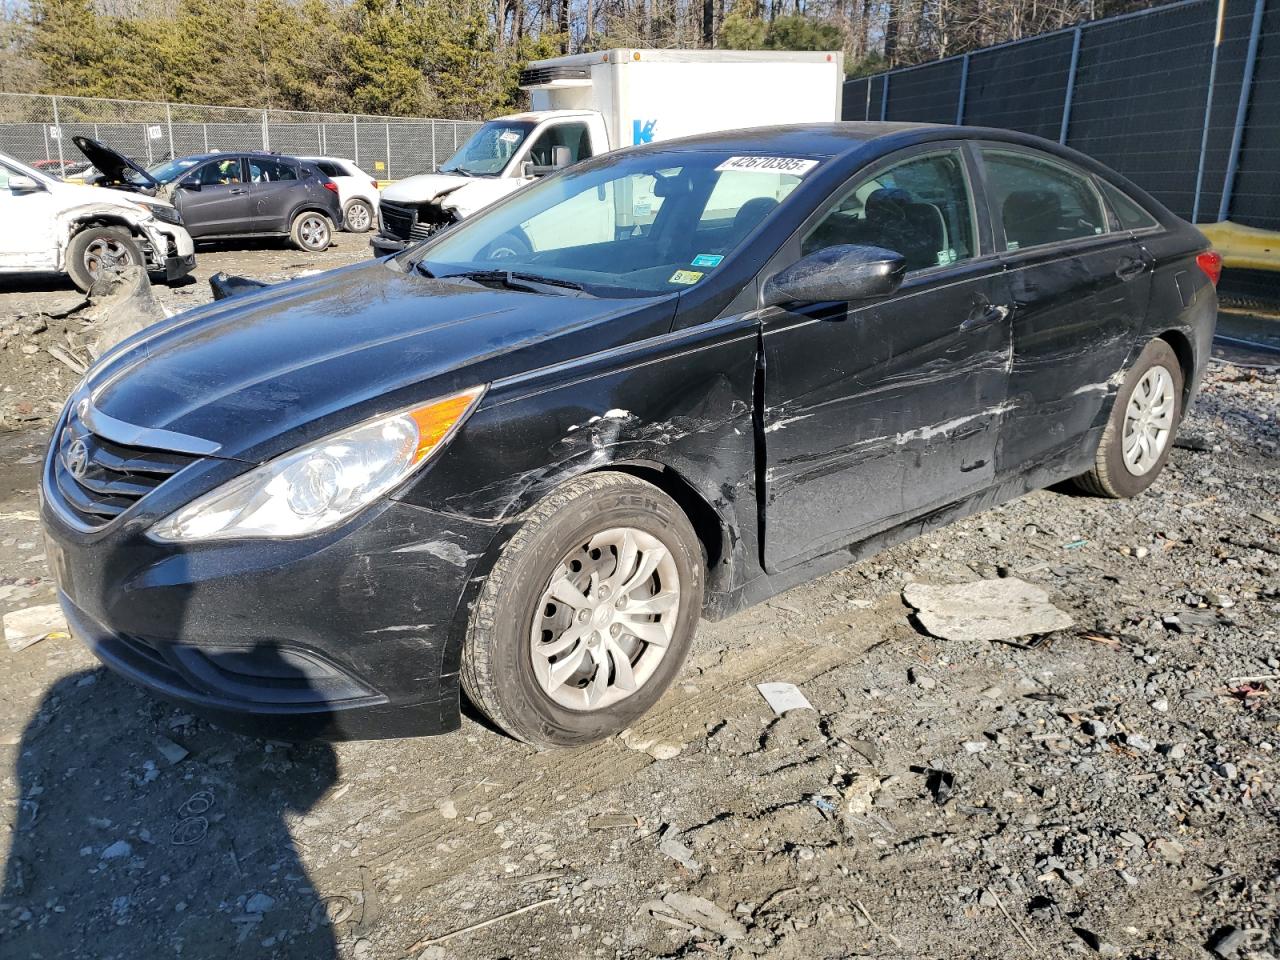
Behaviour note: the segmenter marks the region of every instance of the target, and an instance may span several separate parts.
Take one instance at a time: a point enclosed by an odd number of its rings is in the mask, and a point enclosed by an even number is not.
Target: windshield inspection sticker
[[[713,268],[719,265],[724,259],[723,255],[707,254],[697,254],[691,262],[691,266],[698,267]]]
[[[498,138],[500,141],[508,143],[514,143],[519,142],[521,138],[521,134],[516,131],[508,130],[501,133]]]
[[[789,157],[737,156],[728,158],[714,169],[718,172],[734,171],[790,174],[796,176],[803,176],[816,166],[819,161]]]
[[[699,281],[705,275],[701,272],[681,270],[677,270],[670,278],[668,282],[672,283],[690,285]]]

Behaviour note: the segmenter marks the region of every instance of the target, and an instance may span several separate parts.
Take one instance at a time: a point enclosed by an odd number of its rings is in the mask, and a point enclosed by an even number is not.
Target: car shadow
[[[163,703],[104,669],[73,672],[49,688],[21,737],[14,774],[16,802],[0,900],[0,938],[5,956],[145,956],[226,957],[241,949],[322,960],[338,955],[326,905],[314,889],[290,829],[338,780],[337,759],[328,743],[280,744],[228,733]]]

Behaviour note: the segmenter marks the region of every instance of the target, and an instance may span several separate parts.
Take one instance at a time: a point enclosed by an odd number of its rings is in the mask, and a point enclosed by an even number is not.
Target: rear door
[[[249,156],[247,160],[253,216],[252,232],[288,232],[291,213],[297,204],[304,189],[300,181],[298,164],[291,159],[284,158]]]
[[[1072,461],[1083,455],[1091,429],[1102,427],[1119,383],[1117,377],[1124,365],[1146,313],[1150,287],[1150,258],[1129,232],[1118,228],[1092,175],[1064,161],[1032,149],[1000,144],[985,144],[980,149],[995,240],[1006,266],[999,297],[1012,305],[1013,356],[1009,385],[1009,413],[997,467],[1000,474],[1018,473],[1037,465],[1053,466],[1061,457]]]
[[[197,239],[249,232],[247,225],[250,221],[250,198],[241,156],[226,156],[207,161],[194,169],[180,180],[172,200],[181,213],[189,233]]]
[[[768,267],[765,276],[812,251],[835,244],[865,244],[894,250],[906,257],[909,273],[898,295],[877,300],[773,307],[762,312],[764,368],[764,563],[774,571],[892,527],[990,485],[1003,416],[1010,340],[1007,307],[996,300],[1001,263],[989,250],[986,225],[975,202],[973,166],[961,145],[929,145],[896,155],[852,181],[792,239]]]

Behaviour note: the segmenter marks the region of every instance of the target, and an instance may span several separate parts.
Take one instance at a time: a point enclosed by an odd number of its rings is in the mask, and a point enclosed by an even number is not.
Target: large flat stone
[[[908,584],[902,596],[916,610],[919,622],[933,636],[944,639],[993,641],[1046,633],[1071,627],[1073,619],[1050,602],[1048,594],[1043,588],[1016,578],[1004,578],[949,585]]]

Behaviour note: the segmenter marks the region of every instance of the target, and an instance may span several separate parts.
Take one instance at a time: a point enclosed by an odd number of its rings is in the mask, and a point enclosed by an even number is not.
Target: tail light
[[[338,186],[334,182],[330,181],[326,181],[321,185],[326,189],[336,194],[339,192]]]
[[[1216,288],[1221,275],[1223,264],[1223,258],[1217,251],[1209,250],[1196,255],[1196,263]]]

